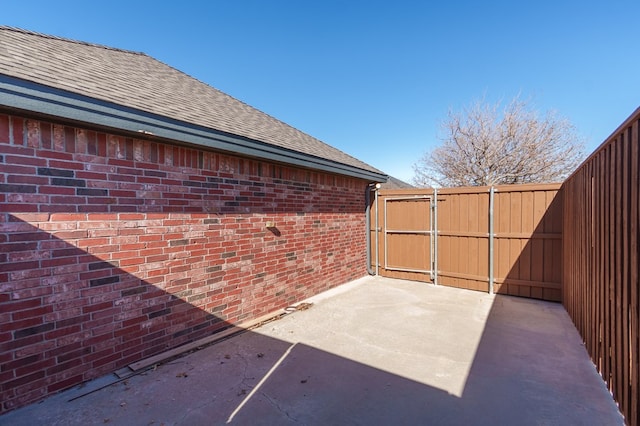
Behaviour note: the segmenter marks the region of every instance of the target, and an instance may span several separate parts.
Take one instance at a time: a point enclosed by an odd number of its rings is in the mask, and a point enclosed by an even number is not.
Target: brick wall
[[[201,338],[234,323],[258,317],[365,274],[364,215],[365,181],[331,174],[293,168],[155,141],[135,139],[108,133],[0,114],[0,401],[4,412],[184,343]],[[266,222],[274,222],[275,227],[266,229]]]

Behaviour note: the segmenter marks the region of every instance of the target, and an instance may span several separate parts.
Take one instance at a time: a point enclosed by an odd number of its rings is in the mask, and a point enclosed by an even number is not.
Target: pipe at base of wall
[[[371,202],[371,191],[378,189],[380,184],[376,183],[371,183],[366,186],[365,192],[365,202],[366,206],[365,211],[366,232],[365,236],[366,252],[366,263],[367,271],[369,275],[377,275],[377,271],[374,270],[371,265],[371,222],[370,216]]]

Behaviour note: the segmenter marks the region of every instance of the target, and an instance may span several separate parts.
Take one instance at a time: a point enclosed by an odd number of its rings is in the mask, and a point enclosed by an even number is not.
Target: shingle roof
[[[387,181],[388,182],[382,183],[381,188],[386,189],[410,189],[415,188],[415,186],[392,176],[389,176],[389,177]]]
[[[0,26],[0,73],[9,76],[104,101],[242,137],[376,173],[384,174],[375,168],[244,103],[204,83],[145,54],[61,38],[8,27]]]

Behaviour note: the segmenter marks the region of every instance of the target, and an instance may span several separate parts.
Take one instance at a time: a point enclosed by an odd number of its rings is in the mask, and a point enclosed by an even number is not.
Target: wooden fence
[[[499,293],[557,301],[561,299],[561,245],[562,205],[558,193],[560,184],[550,185],[526,185],[487,187],[440,189],[382,190],[378,192],[371,214],[372,267],[382,276],[439,283],[443,285],[483,291],[493,291]]]
[[[383,276],[433,282],[449,286],[551,300],[561,300],[584,340],[587,350],[617,402],[629,425],[640,425],[640,290],[639,286],[640,216],[640,107],[561,185],[529,185],[488,188],[463,188],[440,190],[379,190],[371,208],[372,267]]]
[[[489,227],[490,221],[489,211],[490,193],[489,188],[465,188],[441,190],[438,194],[438,284],[486,291],[491,278],[496,293],[559,301],[561,296],[561,267],[560,262],[562,213],[558,195],[559,185],[534,185],[500,186],[494,188],[493,217],[493,274],[490,273],[489,241],[490,237]]]
[[[640,160],[639,137],[640,107],[579,168],[563,185],[564,198],[563,251],[563,303],[585,342],[586,348],[619,405],[629,425],[639,425],[640,346],[639,321],[638,257],[639,245]]]

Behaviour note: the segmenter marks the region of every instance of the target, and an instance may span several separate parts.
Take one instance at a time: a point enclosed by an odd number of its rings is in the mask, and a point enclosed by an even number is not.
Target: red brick
[[[55,359],[51,358],[45,359],[40,359],[36,362],[30,363],[23,363],[13,368],[17,377],[28,374],[34,371],[39,371],[47,369],[55,365]],[[26,359],[34,357],[39,357],[39,354],[35,354],[30,356],[22,359]]]
[[[92,368],[96,368],[106,364],[111,363],[123,357],[121,353],[115,353],[113,354],[112,354],[96,360],[91,363]]]
[[[0,114],[0,143],[10,143],[10,134],[9,127],[10,129],[10,124],[9,116],[4,114]]]
[[[48,386],[47,392],[52,393],[69,388],[83,381],[83,376],[84,375],[80,374],[55,383]]]
[[[11,157],[7,156],[3,165],[2,172],[8,174],[7,183],[24,183],[15,181],[18,176],[11,176],[14,175],[26,175],[19,177],[23,179],[27,177],[39,180],[33,184],[47,183],[48,179],[36,176],[36,168],[31,166],[25,165],[22,160],[23,158],[28,159],[28,157]]]
[[[14,409],[22,406],[30,402],[36,401],[42,398],[46,393],[46,389],[43,387],[19,396],[15,396],[15,393],[10,399],[8,398],[6,399],[2,408],[6,410]],[[5,398],[0,398],[1,401]]]
[[[24,120],[15,116],[11,116],[11,121],[13,132],[13,141],[12,141],[14,145],[20,145],[24,144]]]
[[[48,305],[46,306],[41,306],[35,309],[26,310],[22,311],[17,311],[12,313],[12,321],[15,322],[31,318],[39,318],[44,316],[44,315],[53,311],[53,306]]]
[[[65,372],[70,369],[75,368],[82,365],[82,359],[74,359],[63,363],[54,365],[46,370],[46,374],[50,376],[55,375],[61,372]]]
[[[71,325],[73,326],[62,328],[58,328],[45,334],[45,339],[50,340],[54,340],[64,336],[70,335],[81,332],[81,325]]]
[[[13,155],[24,157],[33,158],[35,151],[34,149],[16,145],[10,145],[0,144],[0,154]],[[18,161],[20,160],[15,160]]]
[[[37,380],[45,377],[44,371],[37,371],[30,374],[20,377],[14,379],[5,383],[4,382],[4,387],[8,388],[12,388],[20,386]]]
[[[52,146],[52,127],[50,123],[44,122],[40,122],[40,130],[41,148],[46,150],[50,150]]]
[[[85,313],[90,313],[107,309],[113,307],[113,301],[108,301],[106,302],[98,303],[86,306],[83,307],[82,312]]]
[[[95,181],[105,181],[109,178],[108,177],[106,173],[91,172],[85,171],[76,171],[75,175],[77,179],[85,179]],[[95,184],[90,186],[95,187]]]
[[[0,204],[0,212],[8,212],[10,213],[18,211],[23,212],[34,212],[34,213],[39,211],[39,206],[34,204],[34,205],[25,204],[21,203],[12,203],[4,202]]]

